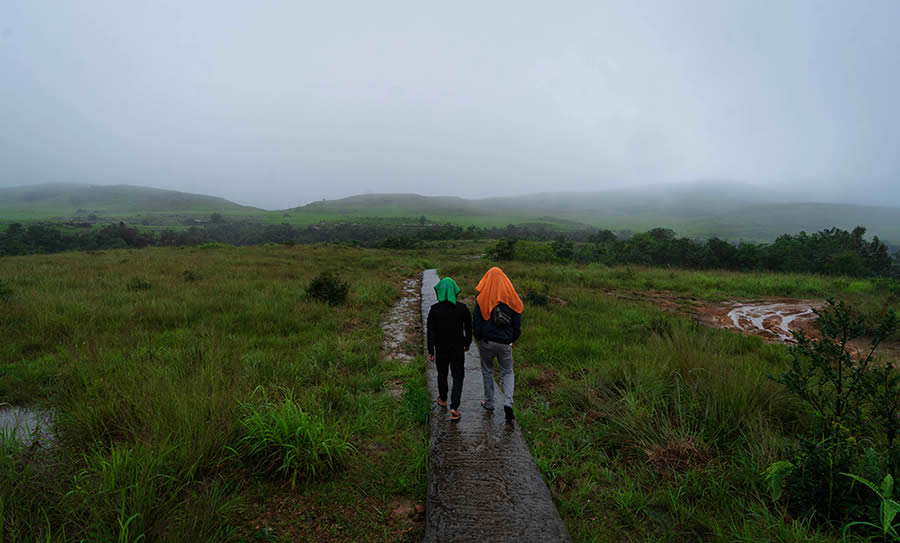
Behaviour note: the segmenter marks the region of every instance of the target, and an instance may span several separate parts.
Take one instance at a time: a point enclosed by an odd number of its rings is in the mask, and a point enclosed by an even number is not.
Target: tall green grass
[[[392,517],[388,503],[424,501],[428,442],[420,401],[394,398],[384,389],[387,381],[405,381],[407,389],[426,393],[422,358],[410,364],[380,359],[381,323],[405,278],[422,271],[402,253],[322,246],[162,248],[0,258],[0,276],[15,294],[5,301],[0,316],[0,401],[51,408],[55,413],[54,445],[13,445],[13,440],[0,439],[0,488],[4,541],[255,541],[262,532],[288,540],[334,531],[349,540],[389,541],[411,527],[405,518]],[[305,286],[322,271],[336,272],[350,284],[346,303],[333,307],[306,296]],[[326,518],[309,516],[309,508],[330,512]]]
[[[787,347],[765,343],[760,338],[704,327],[685,315],[662,312],[650,302],[627,301],[611,295],[623,290],[668,291],[677,296],[723,302],[776,296],[821,299],[828,296],[850,299],[862,306],[885,308],[891,304],[872,282],[803,275],[749,274],[595,266],[499,263],[515,284],[544,283],[549,297],[548,305],[525,304],[523,333],[515,348],[517,419],[574,541],[837,541],[842,534],[790,516],[771,500],[763,472],[810,422],[810,416],[782,387],[767,377],[785,370],[788,362]],[[462,288],[462,297],[471,297],[482,274],[495,262],[438,259],[441,274],[453,277]]]

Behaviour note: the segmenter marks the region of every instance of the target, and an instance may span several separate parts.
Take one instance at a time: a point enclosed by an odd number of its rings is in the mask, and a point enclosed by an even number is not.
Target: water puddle
[[[421,348],[421,329],[419,321],[421,298],[421,276],[416,276],[405,280],[402,286],[402,294],[392,309],[382,327],[384,333],[382,346],[383,358],[406,361],[412,360]]]
[[[727,316],[734,328],[740,331],[771,338],[783,342],[794,342],[790,329],[807,328],[810,322],[816,318],[813,306],[800,302],[790,302],[788,303],[738,304],[727,312]]]
[[[52,411],[33,409],[17,406],[3,405],[0,409],[0,440],[12,439],[26,444],[37,443],[47,443],[52,439],[53,419]]]

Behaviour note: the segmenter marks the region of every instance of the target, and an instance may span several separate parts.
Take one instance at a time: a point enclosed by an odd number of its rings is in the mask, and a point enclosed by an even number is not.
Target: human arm
[[[511,324],[513,329],[513,335],[511,343],[516,341],[520,337],[521,333],[521,314],[513,312],[512,313],[513,316]]]
[[[472,316],[466,304],[460,303],[464,327],[464,350],[468,351],[470,347],[472,339]]]
[[[474,339],[480,341],[483,337],[484,320],[481,314],[477,301],[475,303],[473,314],[473,335]]]
[[[434,339],[433,335],[434,325],[434,306],[432,306],[429,311],[426,321],[426,340],[428,356],[430,360],[434,361]]]

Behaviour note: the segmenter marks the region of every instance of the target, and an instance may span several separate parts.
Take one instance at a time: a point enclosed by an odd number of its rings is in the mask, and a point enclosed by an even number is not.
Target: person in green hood
[[[448,369],[453,380],[450,398],[450,420],[459,420],[461,416],[458,410],[460,401],[465,370],[464,363],[465,352],[469,350],[472,339],[472,326],[471,313],[465,304],[456,300],[461,288],[450,278],[445,276],[435,287],[438,302],[431,306],[427,318],[427,346],[429,359],[436,364],[438,376],[438,403],[442,406],[447,406],[448,380]]]

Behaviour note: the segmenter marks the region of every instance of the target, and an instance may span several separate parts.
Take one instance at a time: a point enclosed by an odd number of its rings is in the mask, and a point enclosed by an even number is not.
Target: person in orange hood
[[[512,350],[513,343],[521,336],[521,316],[524,306],[511,282],[500,268],[494,267],[486,272],[475,289],[479,292],[476,301],[473,316],[473,335],[477,342],[480,355],[484,389],[484,400],[480,403],[485,409],[492,410],[494,397],[493,360],[497,359],[502,374],[504,398],[504,410],[507,423],[514,421],[513,406],[514,379]]]

